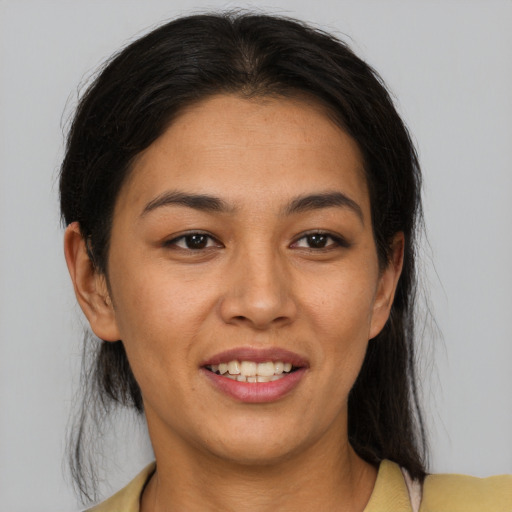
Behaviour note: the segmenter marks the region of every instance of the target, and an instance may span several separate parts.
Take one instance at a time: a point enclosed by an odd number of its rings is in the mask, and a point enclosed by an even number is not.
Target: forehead
[[[259,197],[285,200],[285,195],[294,196],[310,192],[337,190],[347,194],[362,204],[363,211],[368,199],[362,156],[355,141],[330,119],[324,107],[308,99],[272,98],[245,99],[234,95],[218,95],[199,102],[183,111],[154,143],[137,157],[132,170],[119,198],[119,202],[134,204],[162,193],[165,189],[227,196],[234,204]]]

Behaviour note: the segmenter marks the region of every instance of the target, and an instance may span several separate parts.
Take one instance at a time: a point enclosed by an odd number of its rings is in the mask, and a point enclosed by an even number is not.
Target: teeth
[[[283,373],[284,369],[284,363],[280,361],[274,363],[274,371],[275,375],[279,375]]]
[[[242,361],[240,367],[240,373],[245,376],[250,377],[256,376],[257,370],[257,364],[253,362],[246,361]]]
[[[241,373],[239,361],[230,361],[227,365],[229,374],[232,375],[238,375]]]
[[[257,372],[258,376],[270,376],[274,375],[275,371],[274,364],[273,362],[267,362],[263,363],[259,363],[257,366]]]
[[[260,363],[249,361],[243,361],[233,360],[226,363],[221,363],[217,365],[212,365],[208,368],[213,372],[231,378],[240,382],[267,382],[276,380],[283,377],[282,373],[289,373],[292,369],[292,364],[279,361],[273,362],[271,361]]]

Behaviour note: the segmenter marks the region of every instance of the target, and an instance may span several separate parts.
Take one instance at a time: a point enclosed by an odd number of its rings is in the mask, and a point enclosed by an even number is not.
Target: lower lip
[[[306,373],[306,368],[301,368],[296,370],[277,380],[269,382],[254,383],[240,382],[214,373],[202,367],[201,370],[217,390],[239,401],[249,403],[264,403],[276,401],[284,397],[288,394],[295,388]]]

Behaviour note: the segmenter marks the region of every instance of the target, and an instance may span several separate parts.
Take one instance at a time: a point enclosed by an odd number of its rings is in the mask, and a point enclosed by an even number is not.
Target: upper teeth
[[[234,375],[241,375],[247,377],[270,377],[276,375],[280,375],[284,372],[290,372],[292,368],[292,363],[284,363],[281,361],[273,362],[271,361],[260,363],[249,361],[242,361],[234,360],[226,363],[221,363],[217,365],[210,365],[209,367],[214,373]]]

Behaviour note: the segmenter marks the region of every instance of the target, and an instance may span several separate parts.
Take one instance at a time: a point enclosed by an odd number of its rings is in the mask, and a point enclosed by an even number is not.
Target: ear
[[[66,261],[73,284],[76,297],[81,308],[88,320],[92,330],[99,338],[108,341],[116,341],[120,339],[120,335],[116,322],[114,308],[109,294],[105,275],[98,272],[94,266],[88,254],[85,241],[81,234],[78,222],[73,222],[66,228],[64,239],[64,249]]]
[[[390,312],[399,278],[402,270],[404,251],[404,234],[400,232],[394,235],[392,243],[392,252],[391,257],[385,269],[381,273],[374,302],[370,329],[369,340],[378,335],[383,328],[389,317]]]

